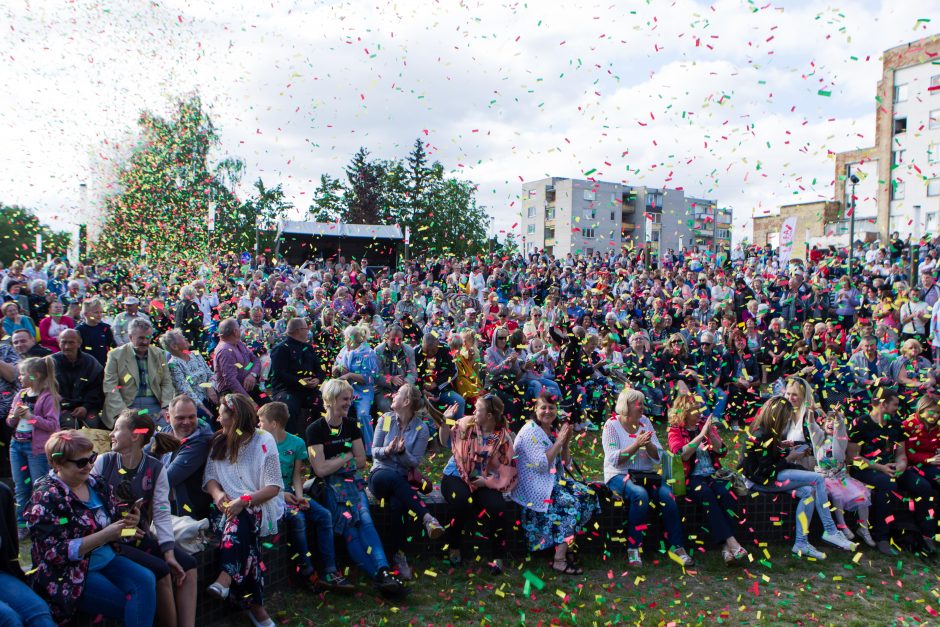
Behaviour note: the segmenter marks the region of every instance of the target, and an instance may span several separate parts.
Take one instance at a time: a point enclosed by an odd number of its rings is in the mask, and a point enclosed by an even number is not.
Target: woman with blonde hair
[[[347,326],[343,332],[345,346],[340,352],[333,367],[333,376],[351,383],[355,394],[354,410],[359,422],[367,457],[371,458],[372,441],[374,433],[371,415],[371,409],[375,394],[375,377],[379,370],[377,356],[367,341],[367,333],[362,326]]]
[[[480,361],[480,354],[478,349],[476,332],[469,328],[459,333],[452,333],[449,342],[449,346],[454,356],[454,361],[457,368],[457,375],[454,385],[456,390],[466,401],[469,406],[480,396],[482,388],[479,365]]]
[[[708,518],[708,529],[715,544],[723,544],[722,556],[726,564],[730,565],[747,558],[748,553],[733,536],[738,523],[732,519],[737,509],[736,499],[729,492],[727,482],[716,478],[716,473],[721,467],[721,459],[727,455],[728,450],[711,418],[703,419],[702,401],[693,394],[681,394],[675,399],[669,412],[668,444],[673,454],[682,457],[687,494],[705,510]]]
[[[684,548],[686,539],[674,495],[670,486],[663,481],[657,467],[661,462],[662,449],[652,424],[643,414],[644,396],[642,392],[628,387],[618,395],[615,407],[616,416],[609,419],[604,425],[602,439],[604,454],[604,481],[614,493],[630,502],[629,513],[630,530],[628,548],[628,563],[632,566],[642,566],[640,551],[645,536],[644,532],[650,511],[650,501],[655,499],[662,513],[666,539],[672,552],[683,566],[691,566],[693,561]]]
[[[376,587],[384,594],[397,595],[404,591],[403,583],[389,570],[389,563],[372,519],[364,482],[359,471],[367,465],[362,433],[356,420],[346,416],[353,402],[354,390],[349,381],[333,378],[324,382],[320,388],[326,415],[310,424],[306,431],[306,442],[313,472],[323,486],[323,504],[332,514],[334,532],[344,538],[350,558],[373,580]]]
[[[783,396],[793,405],[794,410],[791,421],[787,426],[786,432],[782,444],[795,453],[794,462],[811,471],[815,466],[815,461],[813,455],[811,434],[807,422],[816,420],[823,413],[816,401],[813,389],[807,381],[800,377],[788,377]]]
[[[749,428],[741,468],[749,487],[761,492],[776,493],[794,493],[799,500],[796,512],[796,532],[793,553],[800,557],[809,557],[819,560],[827,556],[809,543],[808,532],[814,511],[819,514],[824,527],[823,540],[841,549],[852,550],[855,545],[845,538],[836,525],[830,513],[824,477],[795,463],[798,454],[784,444],[796,411],[791,401],[782,396],[774,396],[765,403]]]

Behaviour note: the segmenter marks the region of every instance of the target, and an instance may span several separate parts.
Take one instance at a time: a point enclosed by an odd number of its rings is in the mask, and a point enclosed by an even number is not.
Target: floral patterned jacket
[[[83,593],[90,554],[86,554],[75,560],[70,559],[70,544],[73,540],[80,539],[101,529],[92,511],[60,480],[51,473],[36,481],[31,501],[24,512],[32,541],[31,556],[34,567],[30,579],[33,589],[48,601],[54,618],[60,624],[67,623],[74,613],[79,599]],[[116,501],[110,486],[105,482],[89,477],[89,489],[96,491],[112,521],[119,516]]]

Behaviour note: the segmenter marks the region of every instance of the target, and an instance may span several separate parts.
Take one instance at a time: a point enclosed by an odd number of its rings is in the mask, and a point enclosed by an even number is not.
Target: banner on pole
[[[789,262],[792,253],[793,243],[795,236],[797,220],[797,216],[791,216],[784,221],[782,225],[779,237],[779,262],[781,268],[785,268]]]

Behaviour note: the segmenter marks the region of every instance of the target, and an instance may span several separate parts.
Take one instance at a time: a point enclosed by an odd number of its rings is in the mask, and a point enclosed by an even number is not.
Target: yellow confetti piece
[[[436,578],[437,577],[437,573],[432,570],[428,569],[424,571],[424,574],[430,577]]]
[[[135,535],[136,533],[136,527],[132,528],[126,528],[121,531],[121,537],[131,537]]]
[[[563,601],[567,596],[567,595],[564,591],[556,589],[556,595],[559,596]]]
[[[808,535],[809,531],[809,522],[807,517],[805,513],[800,512],[798,516],[798,520],[803,530],[803,533]]]

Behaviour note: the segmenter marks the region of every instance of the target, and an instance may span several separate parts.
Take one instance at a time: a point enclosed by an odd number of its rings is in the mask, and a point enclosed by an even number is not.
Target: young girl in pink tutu
[[[845,464],[846,449],[848,442],[845,416],[839,411],[830,411],[822,421],[822,428],[812,418],[806,421],[809,427],[816,461],[815,471],[825,477],[825,485],[834,509],[833,516],[842,533],[851,541],[856,536],[845,523],[844,511],[857,511],[859,526],[857,532],[865,543],[874,548],[875,544],[871,536],[869,522],[870,491],[863,483],[850,476]]]

